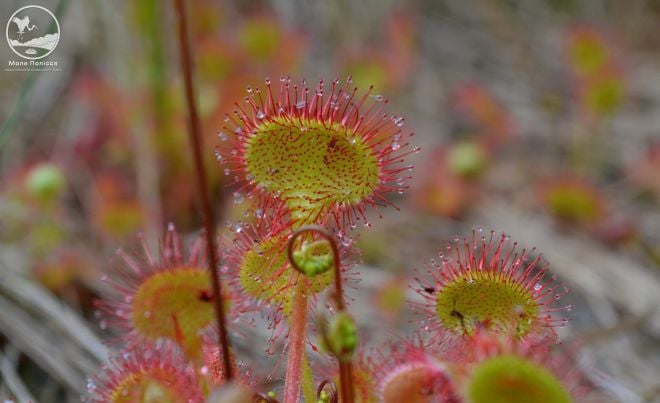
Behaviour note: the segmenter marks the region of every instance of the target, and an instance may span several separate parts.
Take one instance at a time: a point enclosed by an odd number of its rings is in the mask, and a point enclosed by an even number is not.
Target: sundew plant
[[[211,134],[201,131],[189,34],[191,29],[183,0],[176,0],[176,24],[193,168],[190,173],[204,225],[197,235],[187,238],[170,223],[156,250],[138,237],[138,252],[118,251],[118,269],[103,276],[111,291],[99,301],[100,325],[118,335],[109,343],[117,350],[110,362],[88,380],[85,402],[352,402],[551,403],[602,401],[577,358],[577,347],[561,345],[558,330],[566,324],[573,307],[562,299],[569,292],[540,251],[515,242],[503,230],[476,228],[439,247],[426,264],[408,264],[412,332],[383,345],[367,346],[358,320],[351,315],[352,301],[345,291],[360,293],[359,249],[354,239],[356,232],[369,232],[384,209],[398,209],[391,196],[407,192],[415,175],[410,156],[420,152],[408,124],[373,87],[361,88],[349,77],[312,81],[286,76],[266,78],[249,87],[224,116],[224,124]],[[217,163],[213,170],[229,179],[225,188],[234,204],[245,210],[245,219],[231,225],[229,235],[217,233],[224,217],[212,206],[204,153],[212,153]],[[235,348],[242,326],[251,326],[257,318],[267,321],[271,336],[268,345],[250,347],[264,350],[279,372],[265,373]],[[447,158],[472,180],[485,168],[486,150],[495,147],[467,144]],[[577,221],[584,212],[569,210],[580,203],[567,202],[556,192],[547,196],[556,213]],[[578,48],[578,74],[586,74],[599,59],[595,55],[585,61]]]

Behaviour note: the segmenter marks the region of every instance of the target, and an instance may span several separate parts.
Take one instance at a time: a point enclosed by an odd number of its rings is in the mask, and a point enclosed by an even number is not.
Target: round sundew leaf
[[[548,192],[548,204],[553,214],[564,219],[575,221],[583,221],[593,219],[599,214],[600,210],[599,202],[588,189],[582,189],[576,186],[566,186],[564,187],[558,186]]]
[[[452,243],[447,244],[446,251],[439,253],[440,263],[433,259],[425,272],[416,278],[420,286],[417,291],[425,301],[418,305],[413,302],[413,308],[421,310],[425,316],[423,328],[433,338],[432,343],[447,343],[456,347],[447,349],[448,359],[460,359],[461,352],[473,347],[474,337],[483,331],[518,340],[530,341],[539,337],[557,340],[555,328],[560,327],[569,320],[560,316],[561,311],[570,311],[570,305],[558,307],[557,303],[569,290],[557,281],[557,275],[548,276],[549,266],[543,255],[534,248],[530,250],[517,248],[517,243],[504,233],[497,236],[493,230],[489,236],[483,234],[483,229],[474,229],[471,239],[455,237]]]
[[[165,380],[159,380],[146,374],[136,374],[129,377],[116,387],[110,398],[111,403],[131,403],[135,402],[148,403],[167,403],[184,402],[183,398],[177,398],[176,394],[168,388]]]
[[[286,315],[290,314],[291,306],[298,281],[305,281],[304,289],[311,295],[322,291],[328,287],[334,276],[334,272],[330,270],[310,276],[303,275],[297,271],[289,264],[285,250],[281,247],[282,243],[277,237],[272,237],[259,243],[245,253],[240,264],[239,275],[240,284],[249,295],[258,299],[281,304]],[[329,245],[325,245],[326,250],[319,250],[320,253],[330,254]]]
[[[496,330],[506,332],[514,332],[515,336],[521,337],[526,335],[532,328],[537,317],[538,311],[533,295],[519,284],[511,281],[505,273],[498,273],[474,271],[468,275],[464,275],[450,282],[436,295],[436,312],[444,327],[455,333],[472,335],[479,326],[485,326],[490,330]]]
[[[395,206],[385,195],[405,192],[413,165],[404,165],[407,156],[420,150],[412,147],[408,139],[415,133],[404,133],[404,117],[384,113],[387,101],[382,95],[372,94],[372,87],[361,96],[353,85],[350,77],[344,81],[335,78],[328,89],[321,79],[315,89],[310,88],[304,80],[294,85],[288,76],[281,76],[279,92],[272,87],[270,78],[265,79],[266,91],[248,86],[245,101],[250,106],[245,108],[237,104],[233,114],[224,116],[225,125],[218,134],[219,142],[216,157],[226,175],[232,175],[245,194],[253,197],[256,216],[262,216],[264,207],[273,207],[277,215],[290,217],[296,225],[333,223],[341,231],[355,228],[358,220],[366,219],[365,207]]]
[[[427,388],[427,384],[430,382],[431,378],[427,373],[426,368],[412,368],[397,375],[384,386],[383,394],[384,402],[399,402],[405,400],[414,403],[430,402],[430,396],[422,394],[422,391]]]
[[[479,364],[475,369],[469,381],[468,392],[471,403],[570,403],[572,400],[569,393],[558,378],[544,367],[526,359],[510,355],[506,355],[492,358]]]
[[[245,158],[248,174],[253,177],[256,185],[279,195],[281,199],[286,200],[290,209],[299,216],[311,215],[329,206],[343,203],[354,205],[368,197],[377,189],[379,180],[379,163],[372,149],[358,136],[351,136],[351,132],[336,123],[331,124],[311,119],[290,120],[278,116],[272,120],[257,126],[255,133],[248,138],[245,151]]]
[[[424,366],[410,368],[402,371],[391,378],[383,387],[382,395],[384,403],[395,403],[399,402],[420,403],[430,403],[438,400],[433,394],[433,383],[435,382],[437,373],[429,368]]]
[[[201,342],[200,331],[213,322],[214,318],[213,306],[210,302],[211,287],[208,273],[203,268],[196,268],[182,267],[156,273],[144,281],[137,290],[132,305],[132,321],[137,332],[147,339],[155,339],[164,338],[176,341],[183,347],[189,357],[199,357],[201,353]]]
[[[570,50],[570,55],[579,73],[585,75],[592,74],[604,66],[607,62],[608,54],[603,42],[594,34],[591,35],[574,38]]]
[[[122,351],[115,356],[110,357],[109,364],[102,367],[100,373],[88,380],[86,387],[89,395],[82,397],[82,401],[93,403],[126,403],[130,402],[153,403],[199,403],[204,401],[200,385],[195,375],[195,371],[188,360],[173,343],[166,342],[154,344],[148,342],[138,347]]]
[[[611,114],[621,105],[623,96],[623,88],[622,81],[616,77],[604,77],[587,86],[586,92],[585,101],[588,108],[595,113],[601,115],[606,116]]]

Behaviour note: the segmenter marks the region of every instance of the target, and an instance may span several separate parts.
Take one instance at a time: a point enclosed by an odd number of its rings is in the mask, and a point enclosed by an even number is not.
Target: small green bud
[[[337,357],[341,361],[345,362],[350,361],[356,349],[358,341],[357,327],[353,319],[346,313],[340,312],[330,321],[323,345],[325,349]]]
[[[514,403],[518,402],[531,403],[551,402],[560,403],[570,403],[572,399],[562,380],[544,366],[526,358],[514,355],[501,355],[477,364],[469,380],[467,391],[471,402],[478,403]]]

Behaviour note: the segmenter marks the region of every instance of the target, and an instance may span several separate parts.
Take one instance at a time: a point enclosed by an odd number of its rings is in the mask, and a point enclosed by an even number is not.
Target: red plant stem
[[[288,242],[287,249],[288,259],[293,268],[302,273],[303,272],[297,265],[293,257],[293,249],[294,241],[301,235],[306,232],[314,232],[319,234],[330,243],[333,255],[335,287],[335,300],[338,312],[342,312],[346,311],[346,305],[344,301],[341,274],[341,266],[339,250],[336,241],[331,233],[323,227],[316,225],[308,225],[299,228],[292,234]],[[339,364],[341,397],[343,403],[354,403],[354,389],[353,368],[351,362],[343,362],[337,357]],[[287,382],[289,372],[287,370]]]
[[[350,361],[342,364],[344,365],[344,370],[347,382],[346,383],[346,392],[348,394],[344,398],[346,402],[351,403],[355,402],[354,392],[354,388],[353,384],[354,376],[353,366]]]
[[[350,401],[348,397],[350,393],[348,391],[348,387],[347,372],[345,366],[345,364],[340,361],[339,364],[339,369],[340,393],[342,400],[343,401],[341,402]]]
[[[289,322],[289,331],[288,342],[289,346],[285,382],[284,403],[299,403],[300,395],[302,372],[302,363],[305,352],[305,342],[308,304],[307,301],[307,292],[302,288],[298,288],[293,298],[291,316]]]
[[[216,235],[215,220],[210,200],[210,195],[207,183],[207,177],[201,153],[202,146],[201,133],[201,127],[195,100],[195,92],[189,43],[187,21],[185,7],[183,0],[173,0],[177,18],[179,44],[181,53],[180,57],[184,83],[185,94],[189,115],[188,123],[189,129],[189,142],[192,153],[196,175],[195,174],[197,192],[203,218],[204,226],[207,238],[206,246],[209,263],[209,271],[213,288],[213,300],[219,332],[219,341],[223,362],[223,373],[228,381],[233,377],[230,357],[230,344],[227,332],[225,315],[222,303],[222,294],[220,278],[217,268],[219,263],[215,243]]]

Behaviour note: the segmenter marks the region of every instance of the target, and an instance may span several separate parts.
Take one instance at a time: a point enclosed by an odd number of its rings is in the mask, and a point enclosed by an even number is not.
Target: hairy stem
[[[308,303],[307,298],[307,293],[302,287],[298,287],[292,302],[292,308],[289,320],[288,353],[285,382],[284,403],[298,403],[300,398],[300,391],[301,387],[303,358],[305,353],[305,341]]]
[[[335,287],[335,302],[338,312],[346,312],[346,305],[344,300],[341,273],[341,266],[339,250],[337,243],[333,235],[326,228],[316,225],[307,225],[299,228],[293,233],[288,242],[287,247],[287,253],[288,259],[292,267],[301,273],[305,273],[297,264],[293,256],[293,251],[294,241],[300,236],[306,232],[313,232],[319,234],[329,242],[331,246],[334,259],[333,259]],[[353,369],[351,361],[342,362],[341,358],[337,357],[339,362],[340,388],[342,402],[347,403],[354,403],[354,388]]]
[[[213,287],[213,298],[219,333],[219,343],[222,354],[223,372],[227,380],[231,380],[233,375],[231,365],[229,340],[226,327],[226,320],[222,302],[221,284],[217,268],[219,263],[215,244],[216,236],[215,219],[211,205],[206,173],[201,152],[202,147],[201,132],[201,126],[195,99],[195,90],[193,80],[192,66],[185,7],[183,0],[173,0],[177,16],[181,66],[184,82],[185,96],[189,114],[188,124],[189,128],[189,142],[193,157],[195,172],[196,187],[201,208],[207,240],[206,244],[211,280]]]

